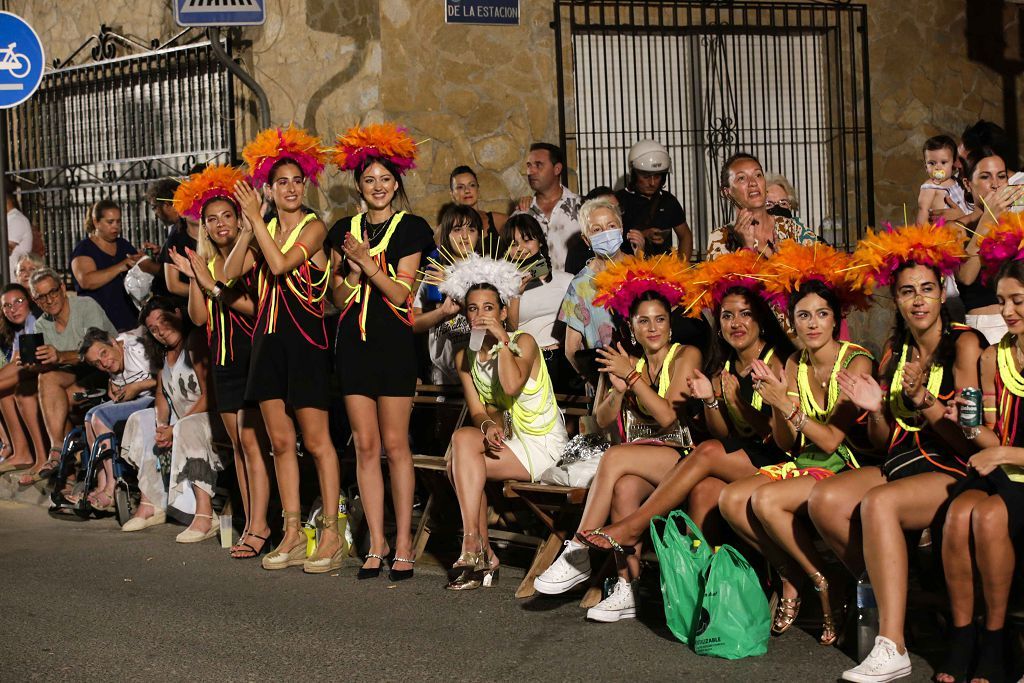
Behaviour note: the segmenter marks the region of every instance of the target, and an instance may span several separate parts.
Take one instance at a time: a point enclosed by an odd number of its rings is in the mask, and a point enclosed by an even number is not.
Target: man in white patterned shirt
[[[553,268],[564,271],[570,238],[579,236],[581,230],[578,220],[578,213],[581,202],[580,197],[560,183],[564,167],[564,155],[558,146],[548,143],[539,142],[531,145],[526,165],[528,182],[534,193],[528,212],[539,221],[545,232]]]

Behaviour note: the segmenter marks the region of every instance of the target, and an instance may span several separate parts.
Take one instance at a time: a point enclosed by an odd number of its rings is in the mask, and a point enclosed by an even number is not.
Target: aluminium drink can
[[[962,390],[961,395],[964,400],[959,406],[959,423],[961,427],[972,428],[980,427],[982,423],[982,416],[983,412],[982,401],[982,393],[980,389],[971,387],[967,387]]]

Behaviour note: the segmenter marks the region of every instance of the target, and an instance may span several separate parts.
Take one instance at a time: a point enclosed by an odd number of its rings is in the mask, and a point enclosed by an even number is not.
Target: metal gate
[[[673,161],[667,188],[683,203],[694,236],[695,254],[703,253],[711,230],[732,221],[732,210],[718,190],[722,162],[735,151],[746,151],[760,158],[766,173],[780,173],[794,184],[800,201],[799,218],[832,244],[846,248],[874,221],[866,7],[845,2],[821,3],[664,0],[555,0],[555,25],[562,143],[570,159],[576,159],[581,192],[602,185],[621,187],[627,174],[627,150],[636,141],[650,137],[667,145]]]
[[[167,235],[144,200],[147,184],[155,178],[185,175],[194,165],[213,161],[228,162],[234,158],[235,128],[231,78],[205,41],[182,46],[142,46],[103,27],[69,58],[46,73],[36,95],[10,113],[10,172],[21,186],[22,209],[45,238],[48,264],[67,273],[71,252],[84,235],[84,220],[89,207],[100,198],[111,198],[122,206],[123,237],[138,246],[144,239],[161,244]],[[86,64],[71,64],[76,55],[92,56]]]

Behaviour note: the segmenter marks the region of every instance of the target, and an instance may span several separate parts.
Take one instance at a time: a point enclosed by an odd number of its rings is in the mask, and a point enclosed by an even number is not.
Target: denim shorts
[[[85,414],[85,421],[89,422],[94,417],[114,431],[120,431],[131,414],[152,406],[155,400],[153,396],[146,396],[123,402],[109,401],[92,408]]]

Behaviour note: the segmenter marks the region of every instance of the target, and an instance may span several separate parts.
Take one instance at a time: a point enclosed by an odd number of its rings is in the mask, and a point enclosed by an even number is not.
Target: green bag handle
[[[657,516],[653,517],[650,523],[650,534],[657,551],[657,547],[666,548],[669,543],[664,537],[674,533],[676,542],[683,544],[691,545],[685,540],[676,523],[668,524],[678,519],[682,519],[686,526],[688,535],[697,540],[710,553],[711,549],[705,537],[698,527],[686,513],[681,510],[674,510],[667,517]],[[659,533],[657,526],[660,523],[665,528]]]

